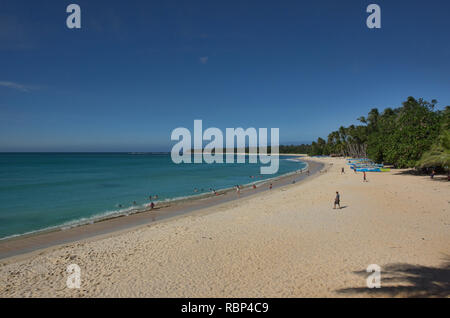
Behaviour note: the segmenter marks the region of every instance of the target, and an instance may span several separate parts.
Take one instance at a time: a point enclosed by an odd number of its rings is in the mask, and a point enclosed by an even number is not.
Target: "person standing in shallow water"
[[[340,204],[340,195],[338,191],[336,191],[336,196],[335,198],[334,205],[333,209],[336,209],[336,204],[339,208],[340,209],[341,209]]]

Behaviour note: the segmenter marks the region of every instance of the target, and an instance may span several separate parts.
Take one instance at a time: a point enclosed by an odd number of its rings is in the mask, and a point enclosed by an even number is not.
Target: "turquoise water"
[[[110,214],[132,212],[149,204],[149,195],[158,195],[158,201],[170,200],[210,192],[210,187],[217,190],[271,178],[306,167],[305,163],[290,160],[286,157],[280,157],[280,167],[277,175],[268,175],[253,179],[249,177],[259,175],[260,164],[173,164],[169,154],[144,154],[140,155],[121,153],[62,153],[58,154],[16,153],[0,153],[0,238],[61,226],[69,226]],[[199,191],[193,192],[196,187]]]

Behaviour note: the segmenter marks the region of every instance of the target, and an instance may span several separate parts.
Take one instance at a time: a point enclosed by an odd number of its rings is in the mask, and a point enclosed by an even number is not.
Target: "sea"
[[[141,211],[149,205],[151,195],[153,202],[158,203],[188,198],[240,185],[262,182],[305,168],[307,164],[287,156],[279,156],[280,161],[278,173],[273,175],[260,175],[260,163],[230,164],[176,164],[172,162],[170,154],[138,153],[0,153],[0,239],[47,230],[72,227],[121,214],[129,214]]]

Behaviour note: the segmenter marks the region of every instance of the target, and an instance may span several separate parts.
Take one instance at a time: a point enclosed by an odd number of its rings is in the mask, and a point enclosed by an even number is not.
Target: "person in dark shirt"
[[[334,203],[334,208],[332,209],[336,209],[336,204],[339,208],[340,209],[341,209],[340,204],[340,196],[338,191],[336,191],[336,195]]]

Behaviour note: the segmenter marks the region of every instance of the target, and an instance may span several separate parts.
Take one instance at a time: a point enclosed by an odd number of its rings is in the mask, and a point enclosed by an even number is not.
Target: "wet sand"
[[[217,190],[218,195],[208,194],[194,198],[186,199],[157,205],[155,209],[151,210],[145,210],[134,214],[117,216],[103,219],[91,224],[87,224],[63,230],[59,229],[17,237],[0,241],[0,259],[11,257],[36,251],[40,249],[47,248],[108,234],[114,232],[124,231],[132,228],[173,218],[189,213],[218,205],[234,200],[258,194],[263,191],[268,191],[269,184],[272,183],[273,189],[290,184],[294,181],[301,182],[307,177],[311,177],[322,169],[324,165],[313,161],[303,160],[308,163],[309,176],[306,172],[298,172],[279,177],[273,180],[262,182],[254,189],[250,186],[244,187],[238,197],[234,189],[224,190]],[[298,157],[294,155],[293,158]]]

